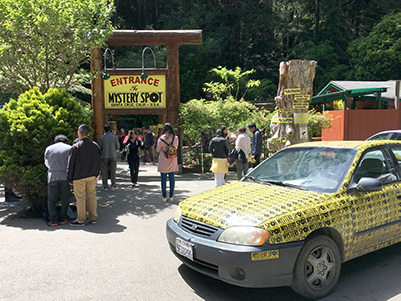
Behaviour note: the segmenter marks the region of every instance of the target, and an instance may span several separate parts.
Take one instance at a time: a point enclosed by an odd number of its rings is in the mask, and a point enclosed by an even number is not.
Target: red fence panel
[[[338,110],[327,112],[333,119],[331,122],[331,128],[322,131],[322,141],[347,140],[364,140],[376,133],[381,131],[395,129],[399,128],[399,110],[386,109],[388,110]]]
[[[347,111],[341,110],[335,110],[333,111],[328,111],[324,112],[324,113],[332,118],[332,121],[330,122],[331,126],[330,128],[322,130],[322,141],[343,141],[345,137],[345,133],[344,128],[345,123],[344,119],[346,118],[345,112]]]

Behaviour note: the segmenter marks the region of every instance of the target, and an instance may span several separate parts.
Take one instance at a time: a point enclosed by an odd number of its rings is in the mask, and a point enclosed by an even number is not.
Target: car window
[[[401,140],[401,133],[392,133],[391,137],[389,138],[392,140]]]
[[[399,167],[401,167],[401,146],[395,145],[389,145],[390,148],[394,154],[395,157],[399,165]],[[400,170],[401,170],[401,169],[398,169]]]
[[[389,153],[385,147],[380,149],[370,150],[363,155],[354,174],[354,180],[357,184],[362,177],[369,177],[379,179],[382,185],[389,184],[398,181],[398,177],[396,169]]]
[[[378,134],[368,139],[369,140],[386,140],[388,135],[390,134],[388,133],[381,133],[383,134]]]

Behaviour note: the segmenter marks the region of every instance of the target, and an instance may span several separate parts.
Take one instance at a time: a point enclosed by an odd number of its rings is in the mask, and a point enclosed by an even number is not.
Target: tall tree
[[[254,77],[261,80],[260,90],[264,89],[264,82],[278,84],[278,76],[277,71],[280,61],[295,59],[318,60],[315,81],[320,81],[313,86],[318,90],[331,79],[346,79],[350,57],[346,50],[351,40],[367,35],[383,16],[393,11],[401,11],[401,1],[397,0],[195,0],[171,0],[167,1],[149,0],[144,4],[145,0],[118,0],[119,24],[121,28],[134,29],[203,29],[203,45],[187,46],[180,48],[181,99],[186,100],[205,96],[201,93],[203,84],[211,80],[209,70],[218,66],[224,66],[234,70],[237,66],[244,70],[256,69]],[[268,94],[262,98],[268,98]]]
[[[90,47],[101,47],[112,33],[111,17],[114,10],[113,1],[95,0],[82,1],[78,0],[57,0],[53,1],[41,0],[1,0],[0,5],[0,72],[9,85],[9,89],[19,93],[37,86],[44,92],[53,87],[69,88],[73,83],[74,75],[82,64],[88,60]]]
[[[400,28],[401,20],[401,12],[396,14],[392,14],[385,16],[381,22],[374,27],[373,31],[366,36],[356,40],[350,45],[348,50],[352,57],[351,62],[353,71],[351,74],[352,78],[359,80],[388,80],[401,78],[401,32]]]

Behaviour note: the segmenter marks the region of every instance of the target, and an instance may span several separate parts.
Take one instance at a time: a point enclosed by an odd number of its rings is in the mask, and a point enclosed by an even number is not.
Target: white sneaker
[[[174,202],[174,197],[170,197],[169,200],[169,202]]]
[[[114,191],[118,189],[118,187],[116,186],[112,186],[111,189],[111,191]]]
[[[162,197],[162,202],[166,203],[167,201],[168,203],[168,199],[164,197]]]

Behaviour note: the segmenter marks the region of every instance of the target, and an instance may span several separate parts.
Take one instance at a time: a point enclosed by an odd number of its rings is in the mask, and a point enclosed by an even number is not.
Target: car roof
[[[387,131],[383,131],[376,133],[365,140],[368,140],[378,135],[384,134],[395,133],[401,133],[401,130],[385,130]]]
[[[388,130],[379,132],[371,136],[379,135],[377,134],[390,133],[401,133],[401,130],[399,129],[397,130]]]
[[[375,140],[371,141],[328,141],[310,142],[302,143],[294,145],[289,146],[292,147],[328,147],[345,148],[360,149],[364,149],[372,146],[379,145],[396,144],[400,144],[401,146],[401,141],[389,140]]]

